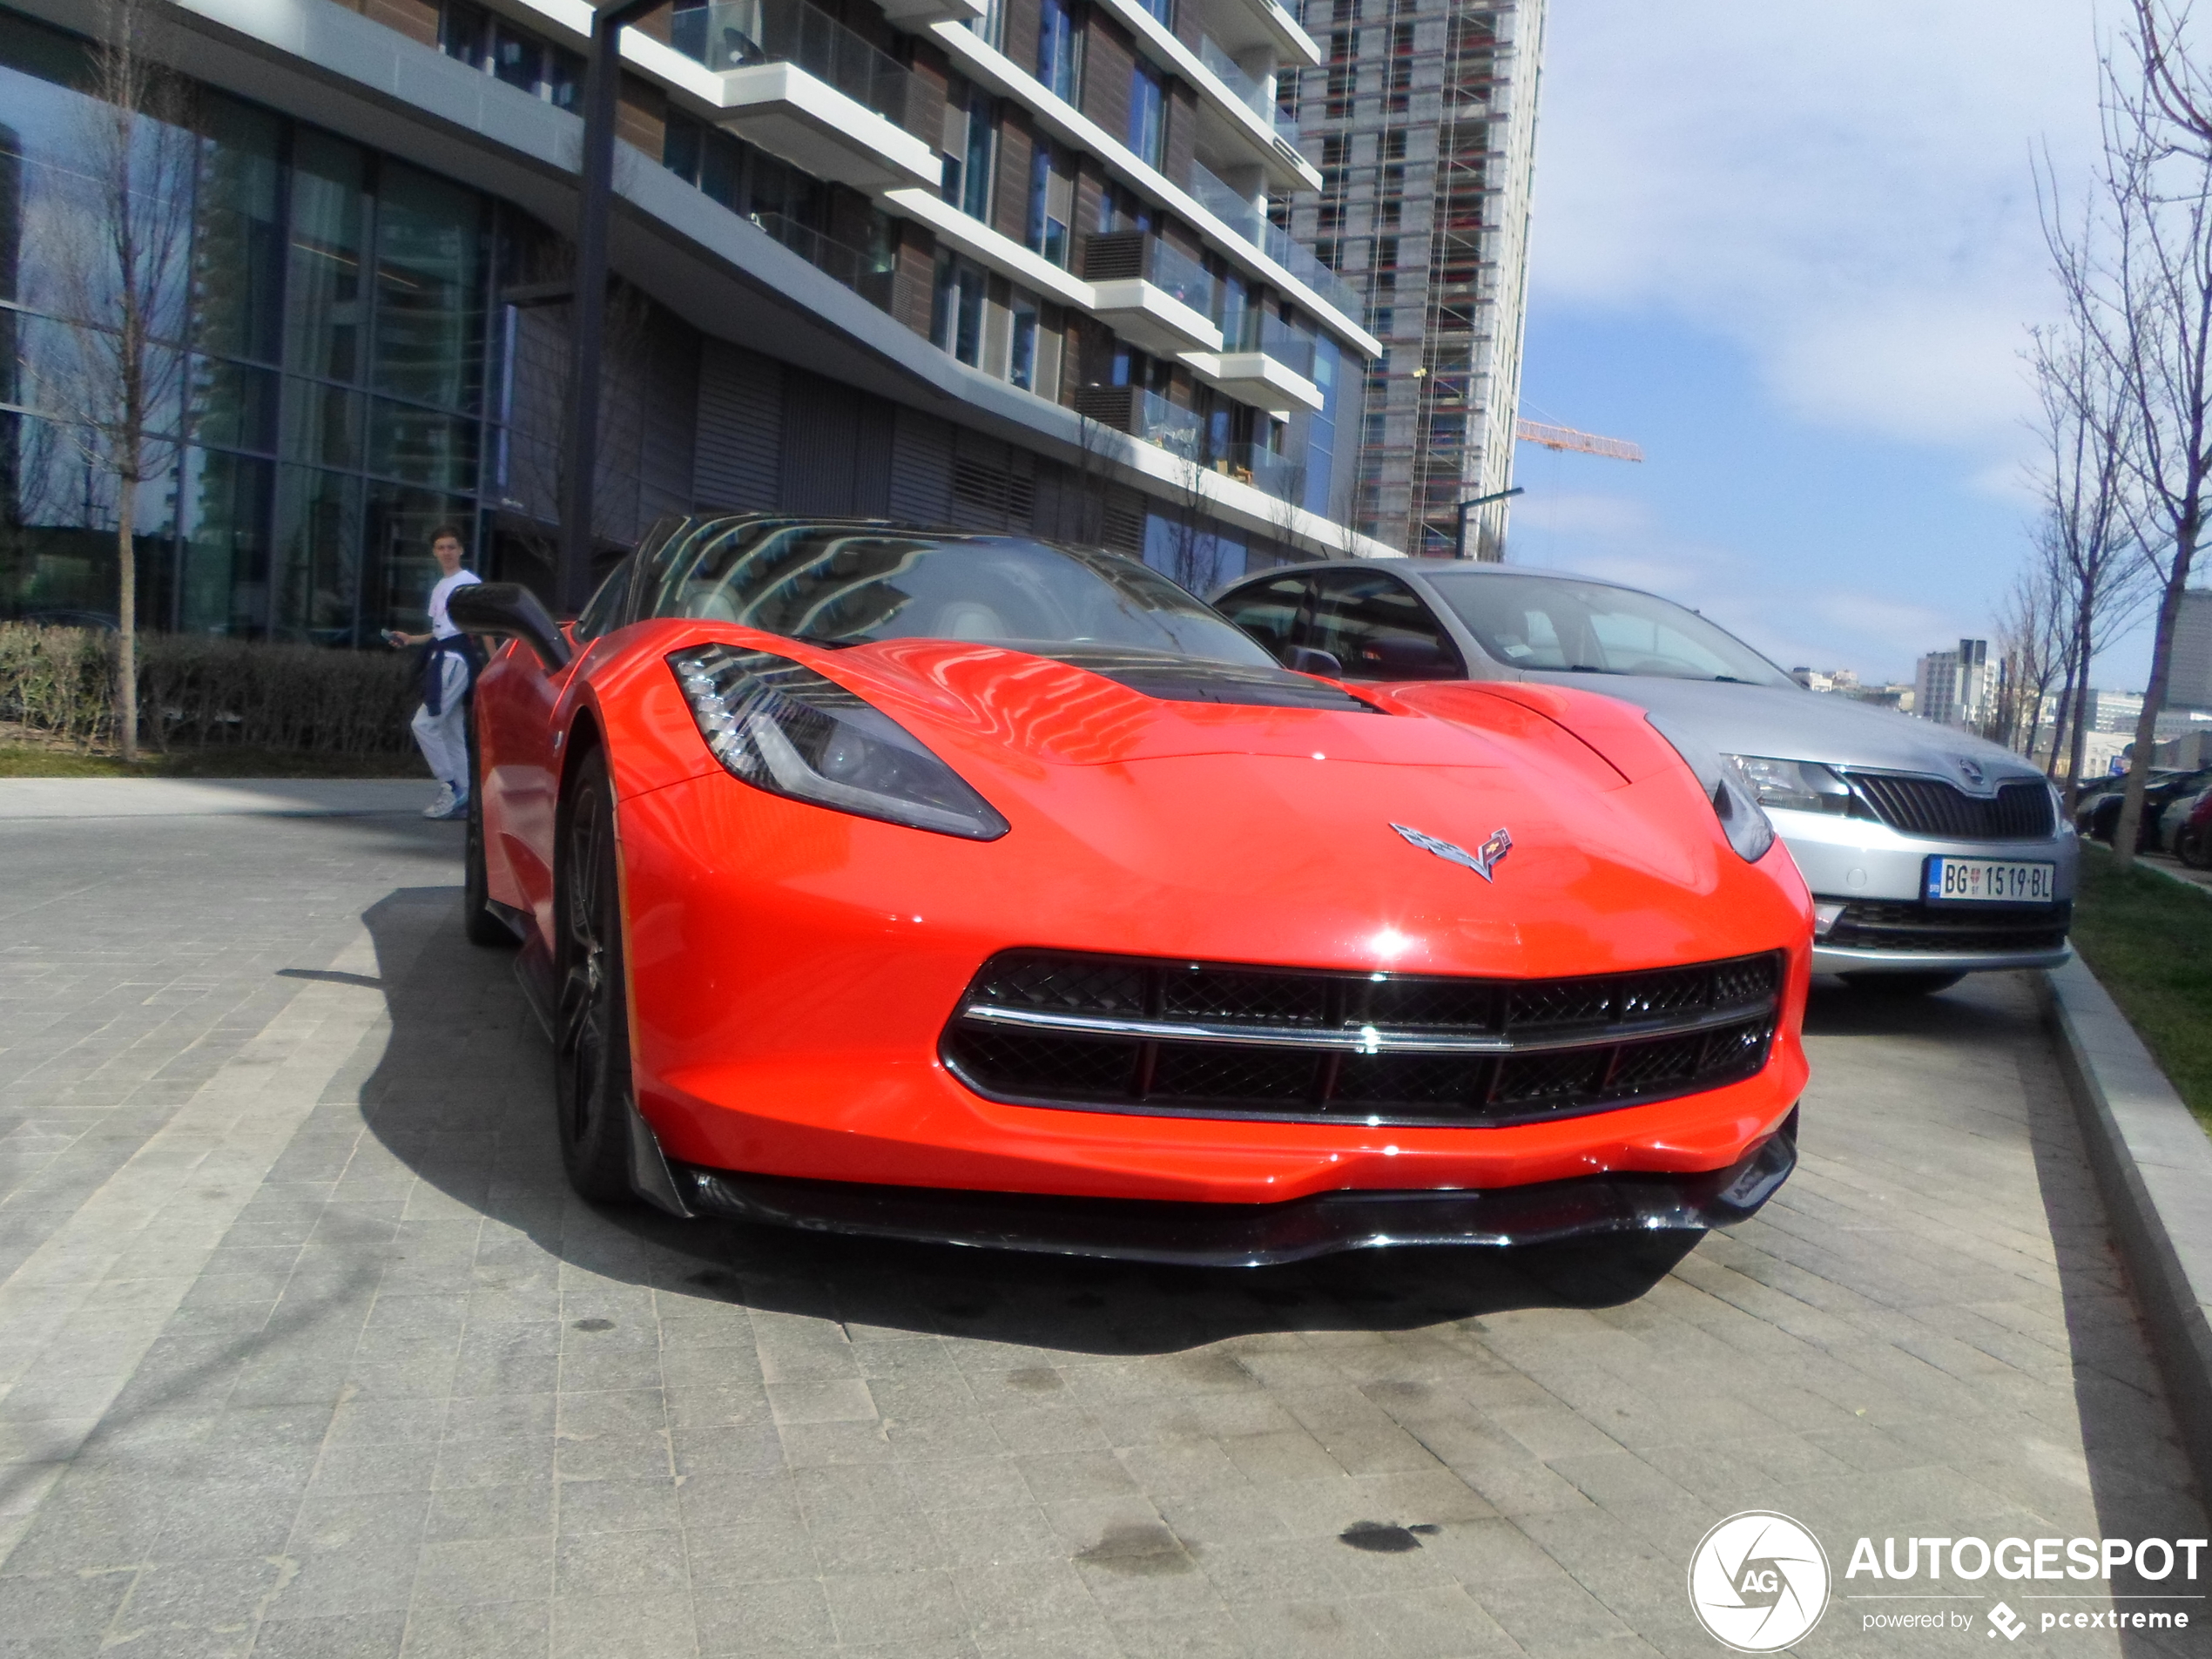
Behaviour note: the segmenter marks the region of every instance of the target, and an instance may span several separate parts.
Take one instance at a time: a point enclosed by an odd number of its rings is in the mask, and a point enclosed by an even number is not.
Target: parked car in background
[[[2020,756],[1960,731],[1804,689],[1757,652],[1689,609],[1620,584],[1498,565],[1426,561],[1302,564],[1251,576],[1217,593],[1214,604],[1285,663],[1351,681],[1509,680],[1600,691],[1637,705],[1692,760],[1714,752],[1757,794],[1811,887],[1817,906],[1815,971],[1839,974],[1854,984],[1904,994],[1939,990],[1970,971],[2055,965],[2066,961],[2079,845],[2047,779]]]
[[[2175,803],[2193,799],[2212,785],[2212,768],[2192,772],[2168,772],[2154,775],[2146,787],[2143,812],[2138,831],[2136,851],[2171,850],[2173,828],[2163,822],[2168,812]],[[2110,845],[2114,841],[2124,801],[2126,779],[2122,777],[2092,799],[2076,804],[2076,824],[2080,833]]]
[[[2208,786],[2168,807],[2163,818],[2162,846],[2185,865],[2197,868],[2212,867],[2212,786]]]

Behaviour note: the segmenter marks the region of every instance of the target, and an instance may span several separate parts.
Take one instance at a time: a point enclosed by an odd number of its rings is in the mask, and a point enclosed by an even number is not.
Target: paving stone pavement
[[[1605,1252],[1390,1254],[1258,1273],[1200,1273],[855,1243],[588,1208],[566,1194],[550,1133],[549,1060],[502,954],[459,937],[455,829],[404,816],[10,816],[0,785],[0,1655],[616,1656],[840,1653],[900,1656],[1714,1655],[1683,1589],[1691,1548],[1723,1515],[1768,1507],[1809,1525],[1840,1575],[1857,1537],[2206,1534],[2027,982],[1991,976],[1921,1004],[1817,995],[1801,1170],[1759,1218],[1667,1265]],[[1959,1635],[1867,1633],[1863,1604],[1840,1598],[1797,1652],[1819,1656],[1987,1649],[1993,1580]],[[2206,1651],[2188,1639],[2032,1630],[2004,1651],[2130,1656]]]

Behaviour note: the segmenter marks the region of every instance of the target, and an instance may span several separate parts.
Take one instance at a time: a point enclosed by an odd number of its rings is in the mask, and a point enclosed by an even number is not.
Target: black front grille
[[[1848,774],[1853,788],[1882,822],[1904,833],[1964,840],[2020,840],[2048,839],[2055,829],[2054,810],[2048,787],[2040,780],[2020,780],[2001,785],[1992,798],[1973,796],[1941,779],[1856,771]]]
[[[2055,949],[2065,943],[2071,920],[2071,902],[2031,907],[1990,906],[1970,908],[1932,907],[1916,901],[1851,900],[1820,944],[1838,948],[1908,951],[2029,952]]]
[[[942,1041],[945,1060],[968,1084],[989,1096],[1023,1103],[1190,1116],[1404,1123],[1503,1124],[1604,1109],[1710,1089],[1753,1076],[1764,1066],[1778,1017],[1784,962],[1774,954],[1656,971],[1548,981],[1506,981],[1331,972],[1105,957],[1030,950],[1002,953],[980,972]],[[1123,1028],[1103,1032],[1081,1027],[1106,1021]]]

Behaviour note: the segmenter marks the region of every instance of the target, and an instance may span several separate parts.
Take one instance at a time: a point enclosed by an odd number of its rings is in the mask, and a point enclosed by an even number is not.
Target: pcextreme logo
[[[1800,1640],[1817,1625],[1830,1599],[1830,1569],[1824,1550],[1810,1531],[1791,1518],[1775,1513],[1753,1511],[1730,1516],[1710,1530],[1693,1554],[1689,1572],[1689,1593],[1694,1612],[1708,1632],[1728,1648],[1748,1653],[1772,1653]]]

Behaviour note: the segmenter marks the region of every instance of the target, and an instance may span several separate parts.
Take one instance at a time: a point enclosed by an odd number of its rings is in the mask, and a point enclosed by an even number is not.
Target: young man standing
[[[421,666],[422,702],[410,725],[423,757],[441,785],[440,794],[422,813],[428,819],[451,820],[465,818],[470,786],[466,723],[469,695],[482,658],[474,642],[451,623],[447,610],[450,597],[459,588],[478,583],[482,578],[462,567],[466,550],[457,529],[442,525],[432,535],[431,550],[442,574],[428,597],[429,632],[417,636],[388,630],[384,637],[392,647],[426,646]]]

